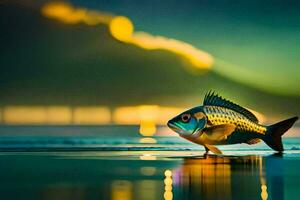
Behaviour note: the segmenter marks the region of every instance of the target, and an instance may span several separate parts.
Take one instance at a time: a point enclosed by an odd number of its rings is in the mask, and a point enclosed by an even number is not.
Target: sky
[[[197,47],[205,50],[218,59],[214,70],[218,73],[236,81],[270,92],[295,96],[300,96],[300,90],[297,84],[300,72],[299,63],[299,53],[300,33],[300,15],[298,11],[300,7],[300,3],[296,1],[88,1],[71,1],[74,5],[107,11],[120,15],[128,16],[133,22],[137,31],[144,31],[156,35],[160,35],[185,41],[192,44]]]
[[[89,26],[83,23],[67,24],[43,15],[40,9],[50,1],[14,1],[5,1],[0,8],[1,46],[0,53],[0,105],[16,104],[21,105],[103,105],[112,106],[149,104],[188,107],[201,104],[204,94],[209,90],[214,90],[220,94],[240,104],[274,115],[296,115],[300,113],[300,94],[298,80],[300,76],[299,66],[300,18],[299,10],[300,6],[298,2],[278,1],[152,1],[66,1],[76,9],[82,8],[88,10],[104,12],[116,16],[124,16],[132,22],[135,33],[143,32],[154,37],[159,36],[165,40],[175,39],[179,44],[187,44],[212,56],[214,61],[212,67],[208,70],[197,69],[178,52],[167,49],[148,50],[134,43],[119,41],[110,34],[109,25],[102,24],[95,26]]]

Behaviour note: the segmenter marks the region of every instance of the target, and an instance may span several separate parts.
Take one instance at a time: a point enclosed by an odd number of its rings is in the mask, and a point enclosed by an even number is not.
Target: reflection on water
[[[231,170],[230,159],[226,157],[206,157],[208,158],[189,159],[185,159],[183,165],[179,168],[174,171],[174,182],[175,188],[180,188],[178,192],[182,196],[188,199],[196,198],[213,199],[231,199]]]
[[[120,199],[124,200],[128,200],[132,199],[132,183],[128,181],[124,180],[115,180],[114,182],[113,180],[111,187],[112,187],[111,198],[113,200],[120,200]]]
[[[139,141],[139,143],[152,144],[158,143],[157,142],[157,140],[153,138],[149,137],[144,137],[146,138],[141,138]]]
[[[141,161],[142,160],[156,160],[156,156],[151,154],[146,153],[140,156]]]
[[[183,165],[174,171],[174,183],[176,191],[175,196],[180,196],[186,199],[260,199],[264,200],[268,199],[284,199],[283,194],[284,185],[283,184],[282,159],[275,156],[264,157],[258,156],[245,156],[243,157],[212,157],[196,159],[192,158],[185,159]]]
[[[164,174],[165,176],[164,182],[165,186],[164,199],[167,200],[171,200],[173,198],[172,187],[173,180],[172,179],[172,172],[170,170],[166,170]]]
[[[228,156],[220,157],[216,156],[200,157],[173,157],[163,158],[156,154],[139,153],[129,157],[124,156],[121,160],[116,158],[87,156],[93,152],[84,154],[82,159],[76,156],[66,154],[62,156],[36,153],[6,155],[7,153],[0,154],[0,193],[4,199],[39,199],[120,199],[124,200],[135,199],[148,200],[163,199],[167,200],[178,199],[287,199],[283,191],[293,189],[284,185],[296,177],[289,176],[291,164],[286,162],[285,167],[288,171],[284,174],[283,164],[285,157],[269,156]],[[299,177],[299,173],[293,174]]]

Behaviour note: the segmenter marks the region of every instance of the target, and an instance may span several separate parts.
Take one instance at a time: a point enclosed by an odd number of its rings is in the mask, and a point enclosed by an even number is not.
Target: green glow
[[[267,69],[261,67],[261,69],[252,69],[248,67],[239,66],[225,61],[220,59],[216,59],[214,70],[217,73],[221,75],[236,81],[249,85],[258,89],[261,89],[268,92],[286,95],[295,96],[300,96],[300,89],[298,86],[298,82],[297,78],[300,73],[298,68],[291,71],[290,71],[288,77],[283,71],[284,69],[275,72],[273,71],[268,73],[269,68]]]

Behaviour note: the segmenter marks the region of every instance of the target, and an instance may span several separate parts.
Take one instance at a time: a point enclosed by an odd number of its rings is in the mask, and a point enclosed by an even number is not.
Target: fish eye
[[[186,123],[190,120],[191,116],[190,114],[183,114],[181,118],[181,120],[185,123]]]

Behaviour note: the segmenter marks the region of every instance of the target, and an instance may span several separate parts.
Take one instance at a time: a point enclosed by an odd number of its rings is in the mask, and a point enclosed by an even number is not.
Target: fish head
[[[202,107],[197,107],[190,109],[180,114],[169,120],[167,124],[169,128],[176,132],[177,133],[181,136],[189,136],[204,129],[207,123],[207,119],[206,116],[203,111]]]

